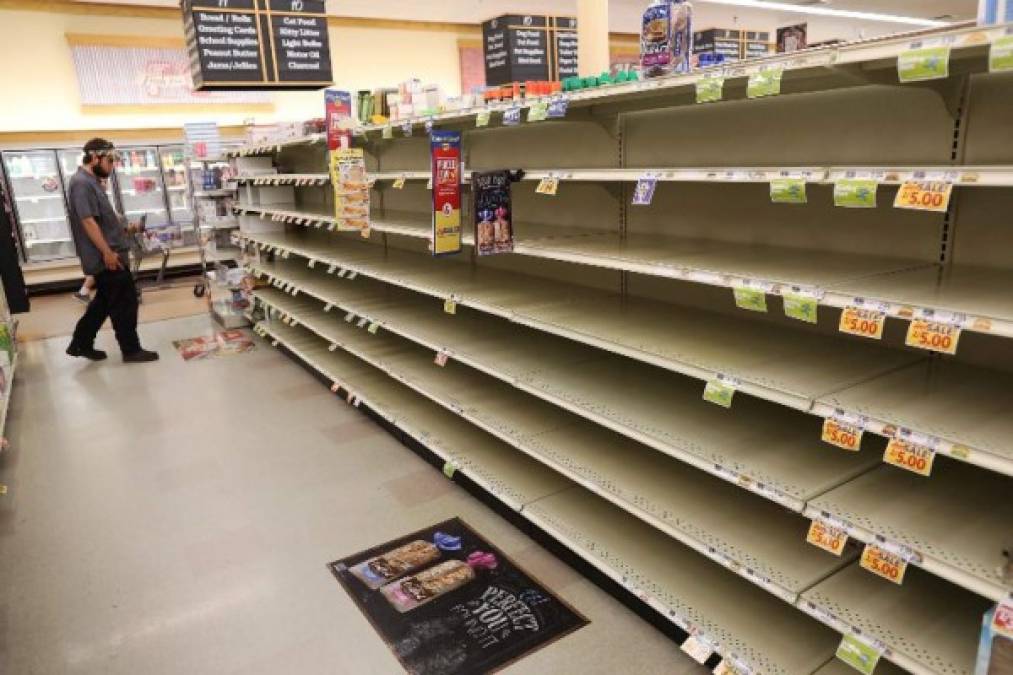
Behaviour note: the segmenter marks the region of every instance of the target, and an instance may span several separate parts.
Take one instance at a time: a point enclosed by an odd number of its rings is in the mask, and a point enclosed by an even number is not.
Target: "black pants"
[[[138,302],[136,287],[132,275],[125,266],[116,271],[104,271],[95,275],[96,293],[76,327],[72,339],[72,345],[85,349],[93,347],[96,336],[106,319],[110,317],[122,354],[130,354],[141,349],[137,332]]]

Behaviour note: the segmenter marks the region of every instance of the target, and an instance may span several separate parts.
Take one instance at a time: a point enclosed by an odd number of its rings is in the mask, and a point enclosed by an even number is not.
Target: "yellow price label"
[[[947,324],[915,319],[910,322],[906,338],[906,345],[913,347],[952,355],[956,353],[961,332],[959,327]]]
[[[866,544],[860,562],[861,567],[898,585],[902,584],[908,563],[899,556],[884,550],[872,544]]]
[[[725,408],[730,408],[736,389],[732,384],[718,379],[707,381],[702,398],[707,401]]]
[[[400,190],[405,187],[406,180],[406,176],[400,176],[394,180],[392,185],[393,189]]]
[[[850,451],[857,452],[860,448],[863,430],[858,427],[841,423],[831,417],[824,420],[821,437],[822,441],[840,448]]]
[[[539,194],[551,196],[555,196],[558,192],[559,180],[557,177],[548,176],[541,179],[536,189],[536,193]]]
[[[868,309],[853,307],[847,307],[842,310],[839,326],[840,332],[873,339],[882,339],[886,316],[884,312]]]
[[[457,304],[455,300],[449,298],[444,300],[444,309],[445,313],[452,314],[456,314],[456,310]]]
[[[890,440],[884,454],[884,462],[923,476],[930,476],[936,454],[932,449],[894,438]]]
[[[947,210],[953,187],[952,183],[940,181],[905,181],[897,192],[894,205],[897,208],[943,212]]]
[[[806,539],[807,542],[833,554],[840,557],[848,540],[848,536],[845,531],[831,526],[820,520],[813,520],[809,528]]]

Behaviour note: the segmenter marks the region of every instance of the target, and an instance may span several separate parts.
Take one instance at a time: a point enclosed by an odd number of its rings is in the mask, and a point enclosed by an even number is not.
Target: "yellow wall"
[[[178,12],[161,12],[156,16],[117,16],[107,12],[87,14],[77,12],[21,11],[0,8],[0,21],[4,34],[0,47],[0,144],[4,133],[29,131],[123,129],[181,127],[184,122],[215,120],[221,125],[235,125],[252,116],[259,122],[306,119],[323,115],[323,98],[320,92],[274,92],[274,113],[195,106],[184,111],[134,113],[83,111],[80,105],[77,80],[65,33],[90,33],[106,35],[174,37],[182,39],[182,20]],[[460,36],[475,36],[469,29],[437,24],[427,28],[339,20],[331,23],[330,36],[335,87],[351,89],[393,85],[412,76],[438,84],[448,93],[459,94],[460,86],[457,41]]]

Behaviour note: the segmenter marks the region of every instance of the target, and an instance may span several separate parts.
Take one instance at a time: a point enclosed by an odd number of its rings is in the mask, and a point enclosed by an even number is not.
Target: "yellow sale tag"
[[[400,190],[404,188],[406,181],[406,177],[402,175],[395,179],[392,186],[394,190],[395,189]]]
[[[956,353],[961,331],[959,327],[947,324],[915,319],[910,322],[905,342],[909,346],[952,355]]]
[[[736,390],[734,386],[719,379],[706,382],[703,398],[707,401],[725,408],[730,408]]]
[[[841,556],[848,539],[847,533],[840,529],[831,526],[819,520],[813,520],[808,531],[806,541],[837,556]]]
[[[878,340],[882,338],[886,316],[884,312],[868,309],[852,307],[847,307],[842,310],[839,326],[839,330],[844,333]]]
[[[0,484],[0,496],[3,496],[7,494],[8,489],[6,485]]]
[[[952,183],[940,181],[906,181],[901,186],[897,193],[894,204],[896,208],[932,211],[937,212],[946,212],[952,191]]]
[[[884,462],[913,472],[923,476],[930,476],[934,461],[935,453],[932,449],[894,438],[890,440],[884,454]]]
[[[824,420],[822,433],[822,441],[846,450],[857,452],[860,448],[863,430],[855,426],[843,424],[832,418],[828,418]]]
[[[860,566],[898,585],[902,584],[908,563],[898,556],[888,552],[872,544],[866,544],[860,560]]]
[[[541,179],[536,189],[536,193],[550,196],[554,196],[557,194],[559,183],[559,179],[555,177],[549,176]]]
[[[444,301],[444,311],[449,314],[456,314],[456,301],[449,298]]]

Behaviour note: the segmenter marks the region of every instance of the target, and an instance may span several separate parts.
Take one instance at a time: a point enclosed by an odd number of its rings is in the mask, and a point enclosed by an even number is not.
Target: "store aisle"
[[[326,569],[325,563],[457,514],[591,620],[590,625],[515,663],[507,673],[704,673],[678,647],[425,463],[285,357],[261,342],[253,353],[215,361],[182,363],[170,341],[211,331],[204,316],[141,325],[142,340],[163,355],[159,364],[126,366],[113,357],[100,365],[64,357],[65,337],[23,344],[9,426],[11,451],[0,459],[0,478],[11,490],[0,502],[0,673],[98,673],[155,675],[159,673],[398,673],[397,661]],[[97,346],[114,350],[107,332]]]

